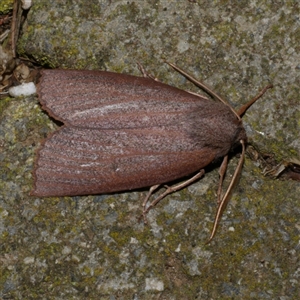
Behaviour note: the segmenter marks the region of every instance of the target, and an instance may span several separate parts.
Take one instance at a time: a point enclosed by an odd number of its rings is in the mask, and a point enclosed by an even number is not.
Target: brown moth
[[[186,186],[203,176],[205,167],[219,158],[224,158],[220,171],[220,181],[218,193],[218,208],[212,232],[209,241],[213,238],[221,215],[230,197],[230,193],[243,164],[247,136],[240,117],[250,105],[258,99],[270,86],[266,87],[260,94],[236,112],[228,104],[212,91],[174,65],[169,64],[175,69],[221,102],[215,102],[200,95],[190,93],[148,78],[100,71],[76,70],[43,70],[38,87],[38,96],[43,108],[52,117],[64,123],[62,127],[50,135],[42,144],[38,152],[34,169],[34,188],[31,195],[44,197],[53,196],[68,196],[109,193],[147,187],[151,187],[143,205],[143,216],[165,196]],[[220,196],[228,159],[228,153],[238,145],[242,145],[242,154],[231,183],[224,196]],[[147,202],[154,191],[161,185],[188,176],[193,176],[185,182],[173,187],[166,187],[166,191],[159,196],[147,207]]]

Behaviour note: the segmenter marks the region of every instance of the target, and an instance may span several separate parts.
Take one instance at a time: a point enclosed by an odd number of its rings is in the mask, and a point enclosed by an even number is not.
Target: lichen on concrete
[[[32,171],[35,152],[43,139],[58,126],[41,108],[36,97],[6,100],[0,116],[0,177],[0,240],[1,258],[0,297],[16,299],[232,299],[296,299],[299,292],[299,198],[300,187],[298,182],[277,180],[263,176],[256,163],[246,158],[240,181],[225,212],[216,237],[211,244],[205,244],[210,232],[215,212],[219,162],[207,168],[205,177],[182,191],[169,196],[158,204],[148,215],[148,225],[138,222],[141,212],[141,204],[148,189],[115,194],[79,197],[37,198],[28,196],[33,184]],[[266,1],[203,1],[194,3],[189,1],[78,1],[63,5],[61,1],[36,1],[28,14],[18,46],[19,54],[35,60],[46,67],[97,69],[140,75],[136,62],[141,62],[148,72],[165,82],[188,90],[200,91],[162,62],[168,59],[210,85],[235,107],[239,107],[270,82],[275,86],[247,112],[243,120],[250,141],[259,151],[273,155],[279,161],[291,156],[299,158],[300,149],[299,138],[299,4],[293,1],[278,3]],[[227,185],[239,159],[232,154],[225,184]]]
[[[2,14],[6,14],[13,9],[13,6],[14,0],[2,0],[0,4],[0,13]]]

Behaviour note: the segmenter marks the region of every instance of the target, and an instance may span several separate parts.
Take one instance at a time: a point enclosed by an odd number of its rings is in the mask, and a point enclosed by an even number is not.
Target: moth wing
[[[178,114],[184,114],[191,111],[198,110],[198,117],[210,115],[215,109],[214,102],[191,94],[187,92],[147,78],[109,72],[80,70],[43,70],[41,78],[37,89],[40,101],[44,109],[53,117],[70,126],[109,129],[140,128],[149,128],[155,126],[167,126],[178,119]]]
[[[31,195],[42,196],[65,196],[107,193],[140,188],[164,183],[192,174],[209,164],[215,158],[215,150],[197,144],[191,139],[187,138],[184,131],[176,131],[152,129],[134,130],[106,130],[63,126],[45,141],[38,153],[34,171],[34,189]]]

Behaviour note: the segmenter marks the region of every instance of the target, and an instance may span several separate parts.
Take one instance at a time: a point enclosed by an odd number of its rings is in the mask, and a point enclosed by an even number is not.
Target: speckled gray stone
[[[137,222],[146,190],[109,195],[37,199],[28,196],[32,185],[32,168],[36,150],[43,138],[58,126],[41,110],[36,97],[8,99],[1,103],[0,134],[0,188],[0,298],[7,299],[298,299],[300,294],[299,277],[300,186],[298,182],[277,180],[262,176],[261,170],[247,157],[242,176],[224,216],[216,237],[209,246],[205,244],[210,232],[216,207],[215,196],[218,179],[217,165],[208,169],[205,178],[180,192],[167,197],[148,215],[149,226]],[[169,1],[76,1],[66,3],[62,1],[36,1],[29,12],[18,47],[19,55],[32,58],[47,67],[98,69],[140,75],[136,63],[140,62],[151,73],[166,83],[194,91],[199,91],[162,62],[167,59],[212,86],[235,107],[239,107],[270,82],[274,84],[273,88],[249,110],[244,119],[250,142],[261,152],[272,154],[278,161],[295,157],[299,159],[300,149],[299,135],[300,123],[299,85],[300,61],[299,43],[300,35],[299,4],[295,1],[278,2],[274,1]],[[233,173],[238,158],[232,157],[227,175]]]

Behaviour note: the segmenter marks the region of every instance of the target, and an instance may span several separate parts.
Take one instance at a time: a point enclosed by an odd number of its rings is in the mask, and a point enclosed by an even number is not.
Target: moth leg
[[[143,75],[143,77],[153,79],[154,81],[161,82],[159,79],[148,73],[142,65],[143,64],[140,64],[139,62],[137,63],[140,71]]]
[[[145,225],[147,223],[147,219],[144,214],[144,212],[146,209],[147,202],[148,202],[150,197],[151,197],[153,193],[160,185],[160,184],[152,186],[151,186],[147,195],[144,200],[142,205],[143,209],[143,214],[142,216],[144,220]]]
[[[223,183],[227,168],[228,162],[228,155],[226,155],[223,159],[222,163],[219,170],[219,176],[220,176],[218,189],[217,196],[217,200],[218,206],[221,202],[221,196]]]
[[[236,168],[233,176],[224,196],[218,206],[214,221],[213,228],[211,232],[211,234],[207,242],[208,243],[212,240],[215,235],[217,228],[217,227],[222,216],[223,212],[226,207],[229,200],[230,200],[233,189],[239,178],[239,176],[241,172],[244,160],[245,154],[245,141],[241,140],[242,148],[242,153],[240,159]]]
[[[155,189],[159,186],[155,186],[151,187],[149,192],[146,198],[143,203],[143,209],[142,217],[144,218],[144,222],[147,223],[146,214],[159,202],[165,197],[169,194],[170,194],[179,190],[189,185],[203,176],[205,172],[204,169],[201,169],[196,175],[182,183],[175,186],[168,187],[170,186],[164,186],[167,188],[165,192],[164,192],[154,200],[153,200],[147,208],[144,205],[146,205],[147,202],[153,191],[152,187],[153,188]]]

